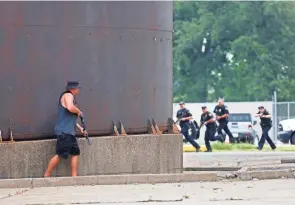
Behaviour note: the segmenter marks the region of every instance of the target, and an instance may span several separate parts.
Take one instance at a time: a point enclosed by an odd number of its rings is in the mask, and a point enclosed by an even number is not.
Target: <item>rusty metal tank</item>
[[[160,128],[167,128],[167,120],[172,114],[173,81],[172,58],[173,2],[112,2],[44,2],[0,2],[0,88],[1,100],[0,127],[3,136],[7,141],[10,125],[15,140],[45,139],[54,135],[54,127],[57,116],[57,105],[59,96],[64,90],[67,80],[78,80],[82,88],[77,100],[84,113],[87,126],[91,135],[109,135],[113,129],[112,120],[121,120],[128,134],[146,133],[148,129],[147,119],[153,117]]]

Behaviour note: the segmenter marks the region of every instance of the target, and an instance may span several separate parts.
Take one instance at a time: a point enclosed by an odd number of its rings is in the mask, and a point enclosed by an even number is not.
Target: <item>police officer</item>
[[[217,126],[215,121],[216,121],[213,116],[213,114],[208,111],[206,106],[202,106],[202,112],[203,112],[201,116],[201,127],[204,125],[206,125],[205,139],[205,143],[207,150],[206,152],[212,152],[212,149],[210,145],[210,141],[215,141],[217,140],[221,142],[224,142],[224,139],[222,135],[215,136]]]
[[[258,144],[258,149],[261,151],[264,145],[266,139],[267,141],[273,150],[277,149],[276,148],[276,146],[271,139],[268,134],[268,133],[272,126],[271,115],[263,106],[260,106],[258,107],[259,111],[256,116],[256,117],[260,117],[261,122],[260,123],[262,130],[262,135]]]
[[[215,108],[213,112],[216,114],[216,118],[219,124],[217,131],[220,136],[222,136],[222,129],[224,130],[229,137],[230,142],[232,143],[234,142],[234,138],[232,134],[227,125],[228,123],[228,119],[229,111],[227,107],[227,106],[224,105],[224,103],[223,99],[219,99],[218,101],[218,105]]]
[[[195,136],[193,135],[196,135],[195,125],[189,120],[193,119],[192,115],[189,110],[185,108],[185,103],[180,101],[179,106],[180,104],[180,108],[177,112],[176,118],[181,122],[179,124],[181,128],[181,133],[183,134],[187,141],[189,141],[195,148],[197,153],[199,151],[200,147],[197,142],[194,141]],[[189,131],[190,127],[192,130],[193,136],[189,135]]]

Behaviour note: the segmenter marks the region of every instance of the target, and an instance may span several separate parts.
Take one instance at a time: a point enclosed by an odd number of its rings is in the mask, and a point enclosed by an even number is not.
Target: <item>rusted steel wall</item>
[[[86,121],[90,135],[109,135],[112,130],[112,120],[122,120],[127,133],[143,133],[147,131],[147,119],[153,116],[159,126],[167,127],[167,118],[172,116],[172,31],[173,27],[172,18],[173,2],[109,2],[0,2],[0,89],[1,99],[0,128],[6,140],[8,136],[8,126],[12,127],[14,139],[41,139],[53,135],[55,121],[57,117],[57,103],[59,95],[64,89],[67,80],[78,80],[83,88],[77,100],[85,115]]]

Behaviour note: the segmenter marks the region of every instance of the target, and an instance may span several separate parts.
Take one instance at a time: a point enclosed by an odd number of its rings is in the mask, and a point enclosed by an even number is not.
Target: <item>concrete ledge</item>
[[[293,164],[289,163],[291,164],[288,163],[288,164],[271,165],[257,166],[255,166],[247,167],[247,171],[253,171],[270,170],[295,170],[295,166],[294,162]]]
[[[295,163],[295,158],[282,158],[281,161],[282,164]]]
[[[237,180],[245,180],[261,179],[259,180],[267,179],[290,178],[294,178],[295,173],[293,169],[287,169],[285,170],[272,170],[250,171],[228,172],[224,172],[223,171],[221,175],[220,172],[189,172],[177,174],[145,174],[123,175],[111,175],[89,176],[67,177],[40,178],[24,179],[8,179],[0,180],[0,188],[27,188],[48,187],[71,186],[98,185],[141,184],[171,183],[192,182],[216,181],[232,179]]]
[[[176,173],[182,173],[183,165],[183,158],[182,139],[181,135],[164,134],[162,135],[139,135],[127,136],[95,137],[91,137],[91,145],[89,146],[85,138],[80,138],[78,141],[81,151],[78,174],[79,176],[129,174],[153,174]],[[1,152],[0,159],[0,179],[33,178],[38,178],[42,177],[47,167],[49,161],[55,154],[55,148],[56,140],[42,140],[38,141],[32,141],[8,143],[0,143],[0,148]],[[62,160],[52,175],[59,177],[70,176],[70,171],[69,160]]]
[[[255,171],[241,172],[237,174],[238,178],[242,180],[247,180],[258,179],[262,180],[263,179],[271,179],[286,178],[294,178],[294,176],[290,170],[270,170],[272,171],[266,170],[263,170],[259,171]]]
[[[28,179],[28,178],[26,179],[6,179],[0,180],[0,189],[7,188],[32,188],[33,186],[33,179]]]
[[[276,165],[280,165],[281,163],[281,159],[277,158],[279,157],[275,157],[271,159],[254,159],[256,160],[252,159],[248,160],[238,161],[238,166],[242,167],[247,166],[256,166],[271,165],[275,166]]]
[[[136,175],[112,175],[90,176],[67,177],[45,178],[19,179],[8,179],[0,180],[0,188],[26,188],[47,187],[70,186],[98,185],[131,184],[143,184],[166,183],[193,182],[200,181],[217,181],[217,175],[214,173],[189,173],[187,174],[158,174]]]
[[[213,167],[186,167],[185,166],[184,171],[237,171],[241,169],[241,167],[229,166],[228,167],[222,166],[215,167],[211,166]]]

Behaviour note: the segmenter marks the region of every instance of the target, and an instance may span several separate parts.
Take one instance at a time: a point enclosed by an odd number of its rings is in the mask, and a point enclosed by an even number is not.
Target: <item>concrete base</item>
[[[79,144],[81,151],[81,155],[79,159],[79,176],[96,175],[123,174],[152,174],[175,173],[182,173],[183,169],[183,152],[182,139],[181,135],[145,135],[110,137],[96,137],[91,138],[91,145],[88,145],[85,139],[79,139]],[[55,155],[55,146],[56,140],[45,140],[43,141],[36,141],[5,143],[0,143],[0,148],[1,152],[0,159],[0,178],[4,179],[23,178],[35,178],[42,177],[50,159]],[[52,176],[71,176],[69,160],[62,160],[54,172]]]
[[[249,171],[227,172],[187,172],[175,174],[141,174],[119,175],[109,175],[89,176],[67,177],[38,178],[7,179],[0,180],[0,189],[15,188],[27,188],[50,187],[72,186],[103,185],[135,184],[145,184],[168,183],[183,183],[194,182],[217,181],[241,181],[258,180],[271,179],[290,178],[294,178],[295,174],[294,169],[286,169],[284,170],[271,170]]]

